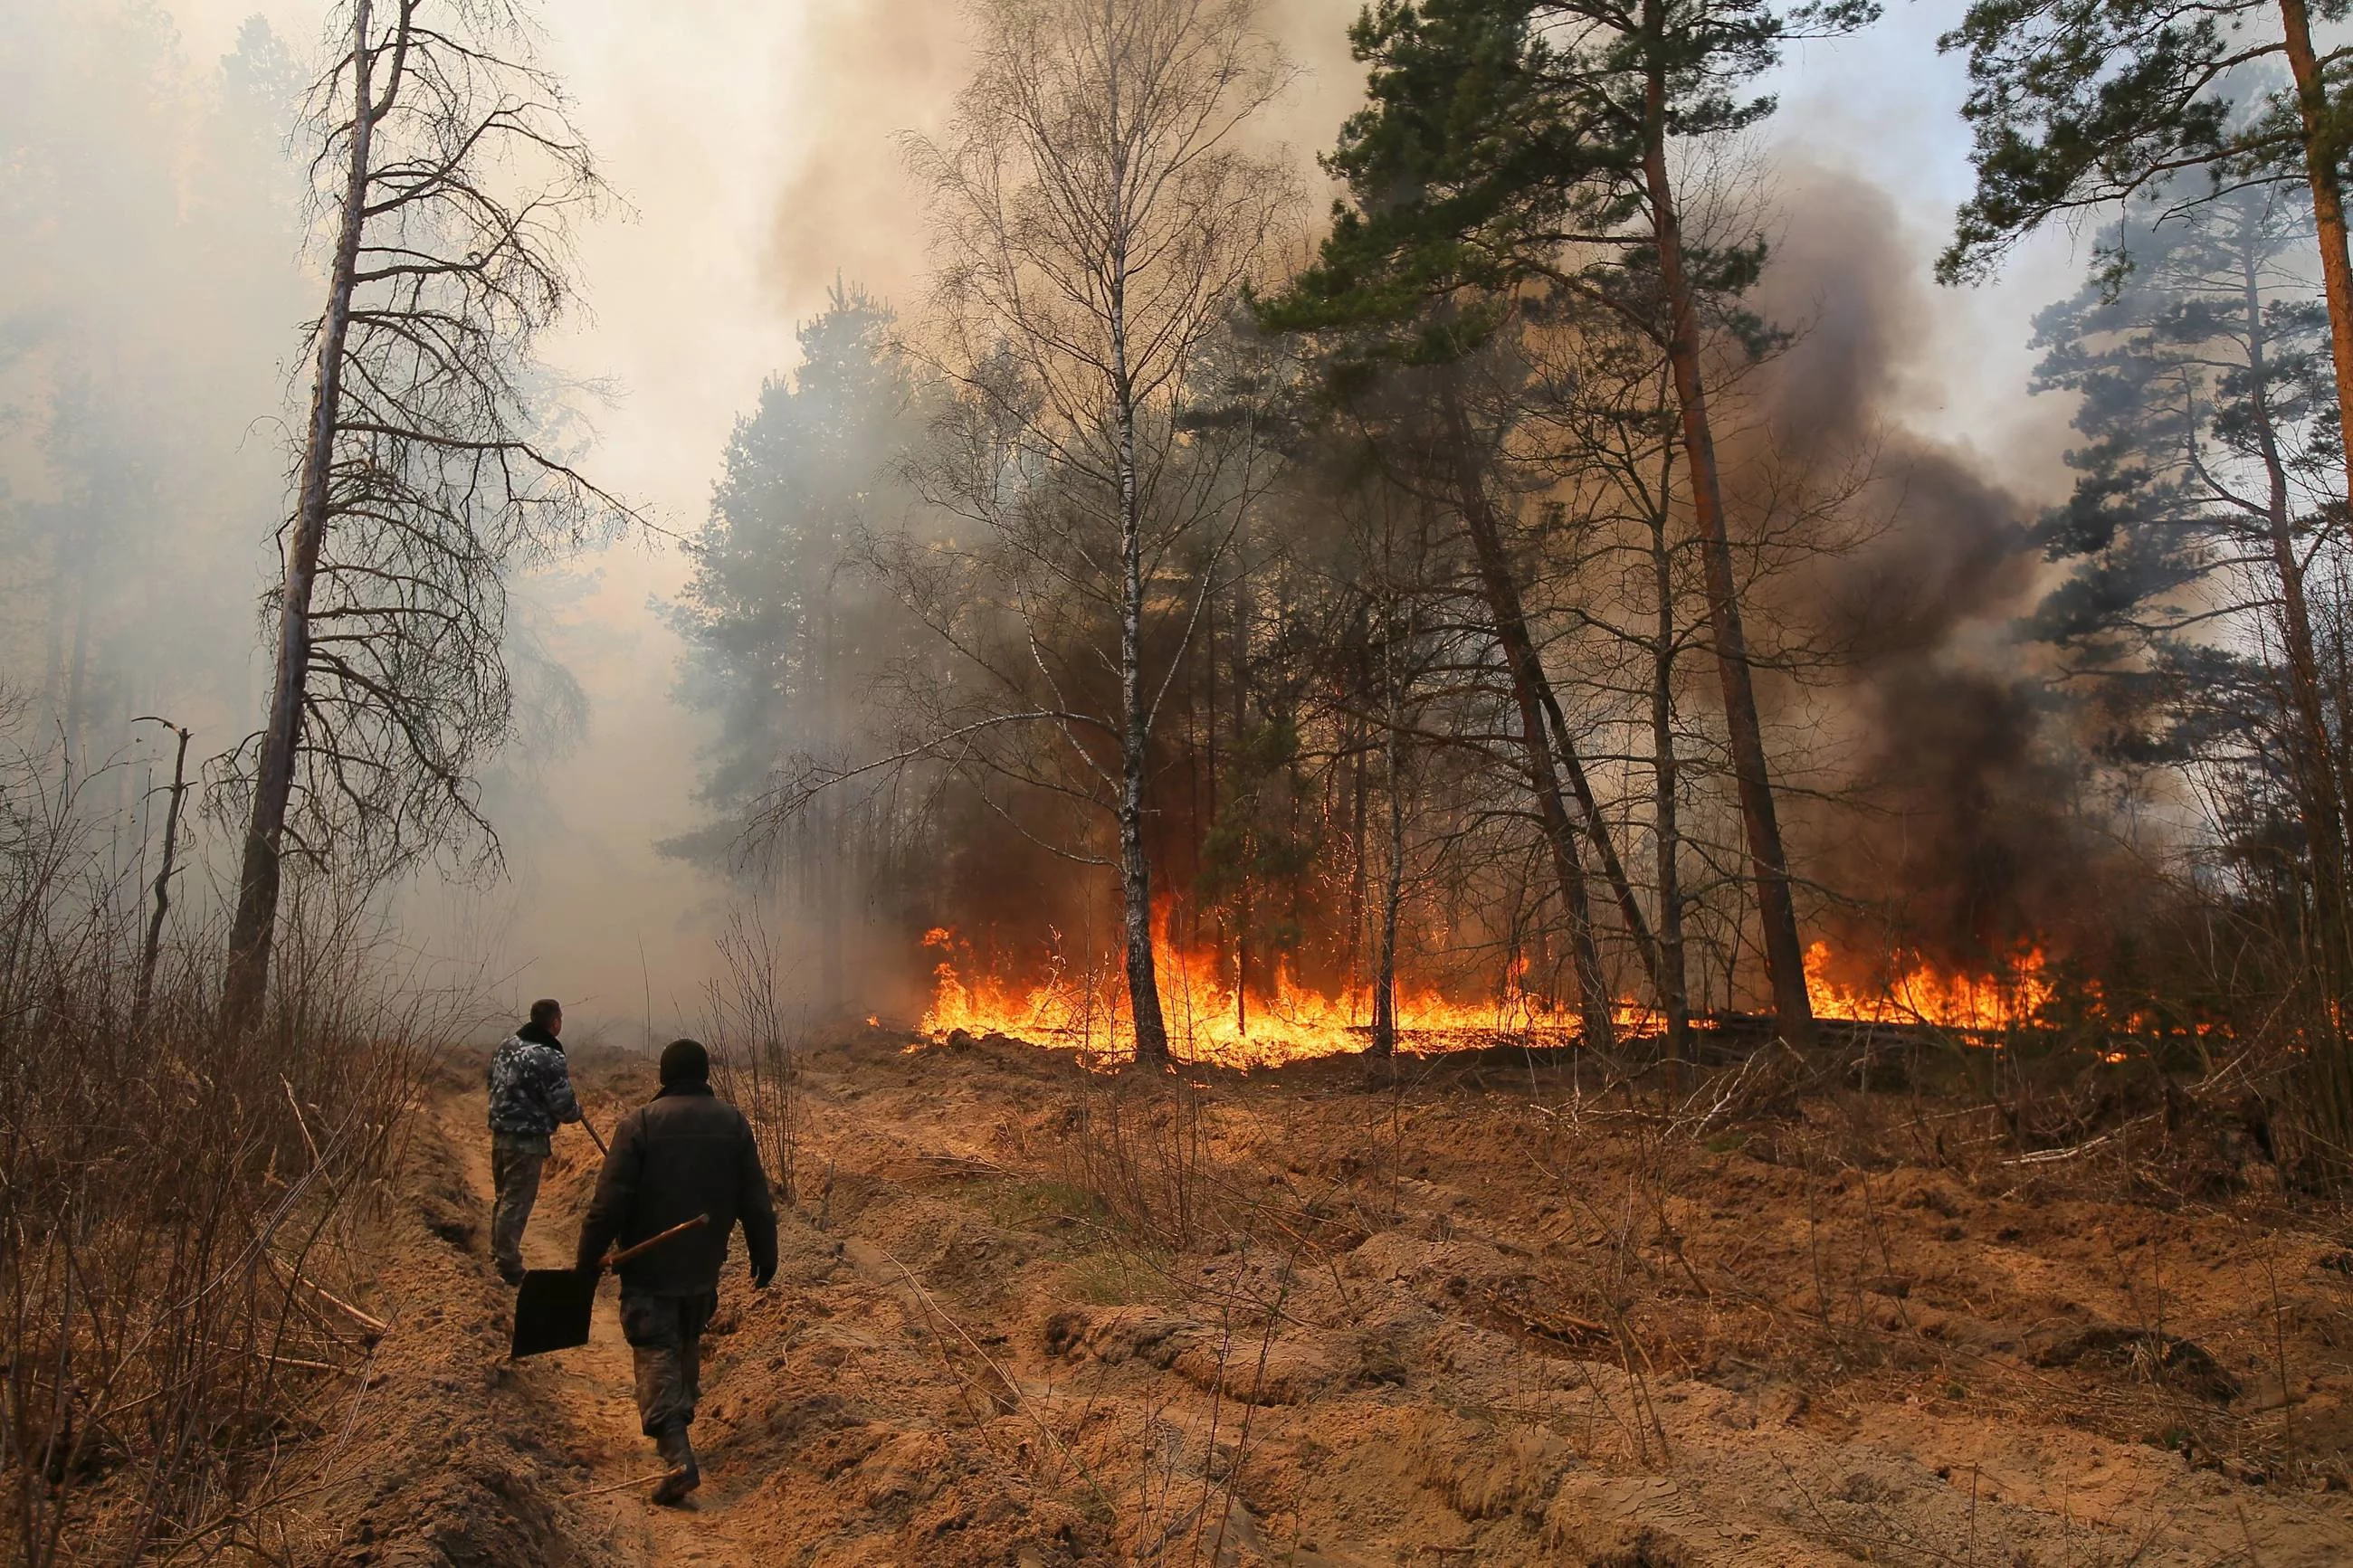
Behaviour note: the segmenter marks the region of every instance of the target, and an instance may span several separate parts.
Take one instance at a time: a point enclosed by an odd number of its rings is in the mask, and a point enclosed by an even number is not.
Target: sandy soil
[[[486,1258],[488,1167],[477,1067],[449,1067],[408,1149],[402,1215],[372,1306],[393,1321],[364,1416],[376,1458],[337,1515],[336,1563],[550,1564],[1573,1563],[1609,1567],[1843,1563],[2282,1568],[2353,1563],[2353,1254],[2343,1212],[2289,1204],[2243,1149],[2152,1163],[2115,1150],[2031,1163],[1959,1136],[1970,1119],[1901,1095],[1835,1096],[1694,1129],[1587,1093],[1574,1070],[1448,1061],[1377,1090],[1347,1062],[1152,1086],[1087,1073],[1067,1058],[999,1042],[912,1053],[880,1034],[807,1056],[782,1273],[765,1294],[731,1272],[709,1349],[699,1445],[707,1481],[691,1510],[655,1509],[608,1287],[587,1348],[506,1363],[506,1301]],[[565,1261],[595,1172],[594,1150],[562,1134],[526,1253],[535,1264]],[[646,1064],[611,1058],[578,1068],[599,1126],[652,1090]]]

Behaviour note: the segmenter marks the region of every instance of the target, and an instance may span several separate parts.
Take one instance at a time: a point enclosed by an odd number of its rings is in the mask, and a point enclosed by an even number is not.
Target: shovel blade
[[[591,1316],[598,1275],[572,1269],[533,1269],[526,1272],[517,1295],[511,1355],[513,1359],[586,1344],[589,1338]]]

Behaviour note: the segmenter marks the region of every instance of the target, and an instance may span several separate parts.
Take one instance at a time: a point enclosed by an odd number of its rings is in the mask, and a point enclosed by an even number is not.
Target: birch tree
[[[494,859],[497,842],[477,803],[475,769],[509,734],[513,709],[501,647],[509,568],[618,527],[628,509],[583,477],[533,402],[547,384],[532,357],[533,340],[571,300],[569,229],[605,195],[588,151],[567,118],[561,86],[533,59],[531,17],[511,0],[348,0],[332,14],[333,62],[313,89],[310,121],[327,276],[324,303],[307,333],[311,394],[295,456],[291,512],[279,533],[285,575],[270,595],[272,691],[263,728],[238,754],[250,799],[224,987],[224,1020],[249,1026],[263,1003],[286,857],[374,876],[467,843]]]
[[[1230,469],[1206,456],[1187,416],[1201,401],[1197,360],[1264,259],[1293,189],[1283,167],[1250,148],[1251,119],[1284,89],[1289,67],[1258,26],[1250,0],[983,0],[973,9],[981,61],[944,139],[913,142],[913,164],[935,198],[945,371],[958,389],[966,443],[936,499],[997,533],[1082,599],[1099,597],[1110,615],[1111,645],[1092,652],[1117,690],[1106,711],[1091,705],[1030,636],[1045,700],[1013,717],[1053,735],[1075,773],[1099,784],[1115,829],[1124,977],[1139,1061],[1165,1061],[1169,1046],[1154,960],[1147,759],[1155,722],[1197,626],[1242,500]],[[1172,587],[1189,552],[1191,588]],[[1205,531],[1210,567],[1198,569]]]

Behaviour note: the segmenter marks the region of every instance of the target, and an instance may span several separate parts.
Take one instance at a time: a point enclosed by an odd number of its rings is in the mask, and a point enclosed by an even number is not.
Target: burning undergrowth
[[[1297,982],[1280,970],[1271,988],[1238,988],[1216,952],[1184,949],[1167,940],[1164,920],[1155,953],[1176,1057],[1240,1069],[1364,1050],[1369,1041],[1373,1002],[1369,988],[1329,994]],[[1007,979],[976,967],[973,950],[947,928],[934,928],[923,941],[934,955],[934,992],[920,1026],[928,1034],[998,1035],[1114,1058],[1133,1049],[1123,977],[1114,964],[1078,970],[1053,953],[1039,979]],[[1428,1052],[1487,1046],[1504,1038],[1565,1045],[1577,1037],[1573,1013],[1529,994],[1517,970],[1505,973],[1491,998],[1465,1001],[1435,988],[1403,988],[1397,998],[1399,1040],[1407,1048]],[[1628,1024],[1641,1023],[1640,1005],[1628,1003]]]
[[[1817,942],[1806,954],[1809,993],[1817,1017],[1838,1024],[1943,1035],[1985,1044],[2016,1033],[2050,1033],[2063,1016],[2061,983],[2039,948],[2014,952],[1979,969],[1943,969],[1924,962],[1844,960],[1828,943]],[[1273,989],[1240,993],[1219,971],[1217,954],[1178,950],[1163,936],[1155,952],[1176,1056],[1181,1060],[1242,1070],[1366,1050],[1374,1000],[1368,992],[1325,994],[1280,976]],[[1043,979],[1007,980],[977,967],[972,949],[944,927],[924,938],[934,959],[934,991],[919,1028],[933,1038],[995,1037],[1071,1049],[1098,1059],[1123,1060],[1134,1048],[1121,974],[1113,966],[1077,972],[1054,963]],[[1397,1003],[1398,1048],[1424,1057],[1508,1046],[1550,1049],[1584,1044],[1575,1010],[1528,992],[1523,969],[1514,968],[1489,998],[1465,1002],[1437,989],[1401,989]],[[1664,1024],[1656,1010],[1630,994],[1619,1000],[1614,1017],[1623,1040],[1656,1040]],[[1702,1020],[1710,1031],[1746,1035],[1754,1026],[1744,1015]],[[2101,1006],[2096,992],[2077,986],[2078,1010]]]
[[[2116,1037],[2210,1038],[2221,1024],[2178,980],[2217,964],[2194,952],[2199,901],[2166,885],[2060,674],[2023,629],[2049,574],[2029,526],[2045,475],[2005,470],[1931,434],[1916,379],[1931,316],[1890,203],[1865,186],[1819,173],[1803,181],[1751,304],[1790,336],[1725,384],[1725,468],[1785,834],[1798,877],[1808,996],[1841,1046],[1868,1032],[1917,1031],[1979,1044],[2030,1035],[2105,1057],[2138,1048]],[[1329,494],[1347,463],[1327,452],[1267,503],[1264,531],[1160,579],[1185,627],[1159,625],[1150,655],[1166,702],[1145,759],[1142,836],[1150,875],[1155,985],[1176,1059],[1248,1068],[1372,1048],[1388,942],[1398,1051],[1588,1046],[1570,891],[1546,857],[1491,622],[1443,496]],[[935,1037],[1000,1035],[1119,1060],[1134,1048],[1104,751],[1092,730],[1012,724],[952,706],[963,686],[914,658],[880,692],[897,750],[926,762],[802,822],[798,875],[828,935],[823,994],[846,1016],[858,998]],[[1755,900],[1700,594],[1533,558],[1603,526],[1546,518],[1572,487],[1536,476],[1513,500],[1565,746],[1586,751],[1570,805],[1584,825],[1580,871],[1616,1047],[1630,1063],[1768,1039]],[[1684,650],[1664,689],[1680,747],[1675,826],[1660,805],[1639,641],[1591,661],[1578,628],[1651,595]],[[992,620],[974,646],[991,670],[1048,661],[1060,706],[1113,707],[1085,616],[1017,637]],[[1677,901],[1689,1034],[1670,1024],[1666,901]],[[847,974],[839,932],[862,901],[876,961]],[[953,757],[925,751],[923,723],[960,718]],[[1692,544],[1691,518],[1674,511],[1661,529],[1669,555]],[[949,707],[899,711],[911,692]]]

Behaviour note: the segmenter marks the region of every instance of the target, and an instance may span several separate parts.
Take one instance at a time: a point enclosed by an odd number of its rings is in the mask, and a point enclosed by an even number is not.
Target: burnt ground
[[[1350,1061],[1143,1084],[1008,1041],[919,1049],[881,1033],[805,1055],[782,1273],[765,1295],[731,1273],[708,1350],[698,1508],[654,1510],[609,1294],[588,1348],[505,1364],[506,1299],[486,1258],[487,1163],[478,1064],[453,1059],[436,1081],[411,1139],[387,1261],[367,1304],[394,1323],[361,1412],[366,1473],[313,1522],[323,1558],[342,1564],[1060,1564],[1080,1563],[1727,1564],[2195,1565],[2280,1568],[2353,1562],[2353,1232],[2342,1210],[2294,1200],[2243,1146],[2152,1149],[2149,1128],[2061,1158],[2028,1158],[1974,1107],[1896,1094],[1787,1096],[1754,1113],[1664,1117],[1563,1067],[1446,1059],[1374,1089]],[[562,1134],[527,1250],[537,1264],[565,1260],[595,1172],[594,1150]],[[592,1056],[576,1069],[599,1125],[652,1090],[649,1063]]]

